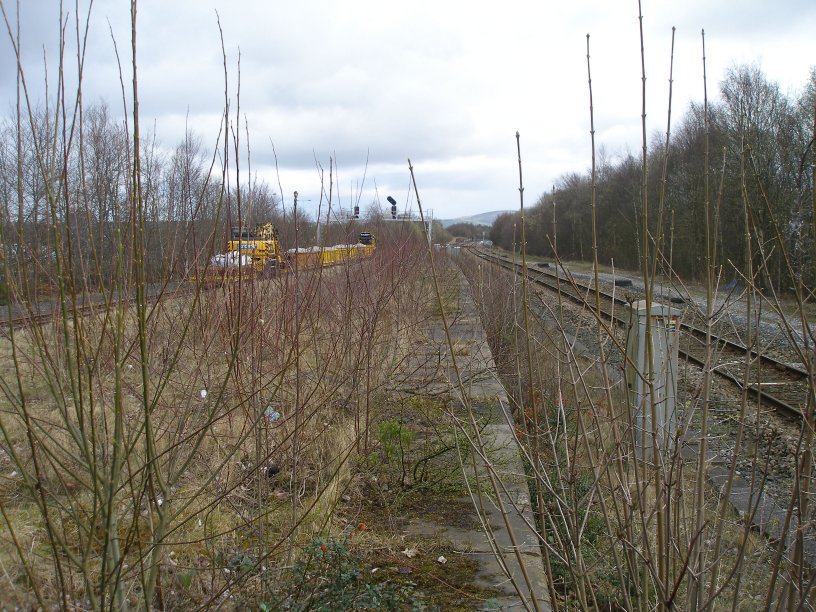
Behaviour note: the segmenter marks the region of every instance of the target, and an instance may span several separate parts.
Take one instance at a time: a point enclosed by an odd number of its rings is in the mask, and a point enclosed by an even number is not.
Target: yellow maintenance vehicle
[[[198,283],[206,287],[225,286],[243,279],[250,280],[263,276],[269,276],[286,267],[288,261],[291,265],[303,268],[328,266],[346,263],[359,257],[365,258],[374,255],[377,243],[370,232],[360,232],[358,244],[349,244],[291,249],[285,253],[281,250],[276,228],[270,223],[257,225],[253,231],[233,226],[230,239],[226,245],[226,253],[218,254],[212,257],[206,266],[197,270],[190,278],[191,282]]]
[[[233,227],[231,239],[227,244],[227,251],[240,253],[241,255],[250,257],[252,266],[257,273],[271,273],[284,267],[284,260],[276,228],[270,223],[256,225],[254,232],[243,228]]]
[[[258,225],[251,231],[244,228],[232,227],[231,237],[226,246],[228,252],[214,255],[206,265],[198,269],[190,278],[191,282],[198,283],[206,287],[224,286],[236,282],[241,278],[249,280],[261,275],[268,276],[283,268],[285,264],[276,229],[271,223]]]

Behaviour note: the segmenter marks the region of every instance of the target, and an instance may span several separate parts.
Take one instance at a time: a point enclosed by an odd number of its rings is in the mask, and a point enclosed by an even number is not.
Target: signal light
[[[387,199],[390,204],[391,202],[391,215],[392,219],[396,219],[397,213],[397,207],[396,202],[393,197],[389,196],[388,195]]]
[[[355,205],[354,208],[353,218],[358,219],[360,210],[358,205]]]

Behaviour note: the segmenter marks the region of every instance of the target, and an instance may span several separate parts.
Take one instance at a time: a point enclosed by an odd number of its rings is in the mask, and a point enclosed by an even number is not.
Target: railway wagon
[[[376,248],[376,242],[370,232],[361,232],[359,238],[359,242],[355,245],[358,255],[366,257],[373,255]]]
[[[370,232],[361,232],[358,244],[343,244],[321,247],[313,246],[287,250],[285,254],[287,266],[310,267],[339,265],[360,257],[370,257],[375,253],[376,243]]]
[[[247,255],[242,255],[237,251],[230,251],[230,253],[214,255],[206,266],[199,268],[190,276],[190,282],[200,284],[204,287],[209,288],[216,287],[238,282],[239,280],[252,281],[258,273],[251,257]]]
[[[300,247],[287,250],[285,254],[288,268],[296,267],[300,268],[315,267],[321,263],[321,249],[318,247]]]
[[[192,283],[200,284],[206,288],[211,288],[230,285],[242,281],[246,283],[254,280],[258,275],[252,265],[242,266],[243,267],[222,268],[215,266],[208,266],[189,278]]]

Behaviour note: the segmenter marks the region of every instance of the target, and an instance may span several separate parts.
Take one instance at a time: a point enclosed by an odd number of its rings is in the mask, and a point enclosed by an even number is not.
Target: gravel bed
[[[762,299],[758,312],[756,307],[757,297],[753,296],[753,314],[748,317],[745,287],[736,286],[727,289],[722,285],[716,293],[712,310],[715,315],[715,322],[713,328],[715,334],[742,344],[748,344],[747,330],[750,319],[751,335],[757,337],[756,346],[762,353],[791,365],[802,367],[801,351],[806,347],[805,328],[800,317],[791,315],[785,322],[766,299]],[[678,288],[678,284],[665,281],[657,281],[653,293],[655,300],[666,302],[682,311],[682,318],[686,322],[700,326],[704,321],[706,310],[706,289],[698,283],[687,283]],[[640,273],[623,271],[615,274],[599,271],[598,278],[601,289],[627,300],[639,300],[645,296],[645,287]],[[567,268],[567,272],[579,283],[594,286],[594,273]],[[816,321],[809,320],[807,324],[812,352],[813,339],[816,335]],[[615,281],[628,280],[632,285],[624,287],[615,286]],[[780,306],[793,310],[795,305],[786,303]],[[671,303],[671,299],[684,301],[681,303]],[[554,265],[547,270],[554,271]]]

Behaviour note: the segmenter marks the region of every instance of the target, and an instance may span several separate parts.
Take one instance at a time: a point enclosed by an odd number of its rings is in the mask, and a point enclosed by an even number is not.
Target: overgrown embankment
[[[703,551],[709,578],[702,599],[717,608],[716,602],[752,607],[765,600],[770,584],[767,568],[773,566],[778,553],[705,484],[701,510],[705,524],[703,531],[694,528],[697,448],[684,443],[682,427],[658,461],[637,459],[634,442],[637,421],[623,390],[619,340],[609,337],[595,321],[591,306],[573,306],[555,296],[529,291],[526,314],[521,279],[466,255],[458,261],[472,285],[497,365],[515,408],[520,445],[529,462],[529,477],[551,583],[559,602],[569,608],[633,609],[655,605],[687,605],[694,582],[687,568],[699,540],[719,551],[716,558]],[[695,406],[685,392],[695,393],[694,386],[685,386],[677,401],[685,407]]]
[[[289,571],[312,537],[336,533],[332,517],[360,460],[377,447],[377,415],[408,352],[408,341],[427,309],[417,308],[413,295],[422,294],[421,253],[411,248],[378,254],[376,262],[356,262],[335,269],[292,272],[272,280],[232,286],[228,289],[162,295],[150,308],[109,299],[92,316],[77,315],[66,301],[50,323],[9,331],[2,340],[2,462],[4,475],[0,500],[7,536],[0,551],[8,576],[2,585],[3,601],[25,607],[72,601],[89,608],[136,605],[167,607],[209,605],[217,601],[256,603],[298,595],[287,591]]]

